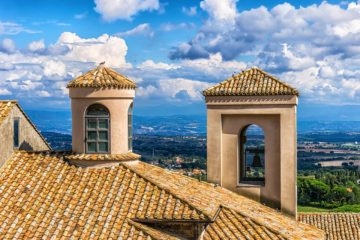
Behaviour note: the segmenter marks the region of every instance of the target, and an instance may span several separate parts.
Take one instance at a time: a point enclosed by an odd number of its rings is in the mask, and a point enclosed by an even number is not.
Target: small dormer
[[[258,68],[251,68],[229,78],[203,92],[207,106],[207,165],[208,181],[218,184],[233,191],[258,201],[293,216],[296,216],[296,169],[297,165],[296,146],[297,135],[296,130],[296,124],[297,90]]]
[[[70,81],[67,86],[71,100],[72,120],[72,149],[75,154],[108,154],[112,155],[125,154],[132,152],[132,118],[133,100],[135,96],[135,90],[136,86],[135,82],[100,63],[98,67]]]
[[[0,163],[0,167],[5,163],[13,152],[17,150],[34,151],[46,151],[51,149],[50,145],[46,141],[46,140],[38,130],[20,106],[18,102],[14,100],[0,100]]]

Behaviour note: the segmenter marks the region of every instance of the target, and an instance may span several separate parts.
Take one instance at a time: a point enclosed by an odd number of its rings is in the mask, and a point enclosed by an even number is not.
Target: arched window
[[[265,162],[264,133],[261,127],[255,124],[252,124],[245,127],[241,132],[239,137],[240,153],[239,159],[240,161],[239,168],[240,166],[240,182],[243,182],[263,184],[265,180]]]
[[[130,107],[129,105],[128,114],[128,150],[131,151],[132,151],[133,131],[132,127],[133,119],[133,103],[131,103]]]
[[[86,135],[86,140],[85,138],[86,146],[86,153],[109,153],[109,117],[110,115],[108,109],[104,106],[100,104],[93,104],[87,108],[85,119]]]

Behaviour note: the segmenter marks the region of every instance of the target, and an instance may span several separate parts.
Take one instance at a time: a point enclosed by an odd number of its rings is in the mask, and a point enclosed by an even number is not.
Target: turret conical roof
[[[67,84],[67,88],[77,88],[88,87],[97,88],[110,87],[122,89],[136,89],[136,83],[128,78],[120,74],[114,70],[108,67],[105,67],[103,62],[99,66],[74,79]]]

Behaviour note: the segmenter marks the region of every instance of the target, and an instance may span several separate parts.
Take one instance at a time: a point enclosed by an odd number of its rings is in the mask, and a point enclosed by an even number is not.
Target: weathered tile
[[[110,87],[121,89],[135,89],[137,85],[133,81],[126,77],[118,73],[109,67],[105,67],[102,63],[98,67],[76,78],[68,83],[67,88],[79,88],[83,87],[100,88],[107,87],[112,88]]]
[[[299,95],[298,91],[258,68],[254,67],[231,77],[220,83],[203,91],[203,96],[256,96],[279,95]]]

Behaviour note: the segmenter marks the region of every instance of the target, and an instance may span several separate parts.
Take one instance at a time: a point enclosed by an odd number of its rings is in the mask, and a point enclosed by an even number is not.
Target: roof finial
[[[99,63],[98,67],[103,67],[105,65],[105,61],[101,61],[103,62]]]

